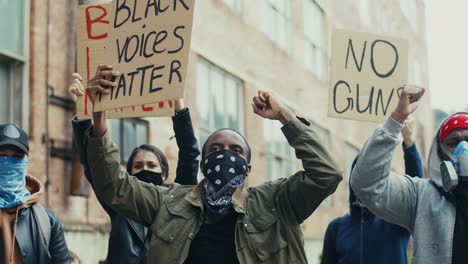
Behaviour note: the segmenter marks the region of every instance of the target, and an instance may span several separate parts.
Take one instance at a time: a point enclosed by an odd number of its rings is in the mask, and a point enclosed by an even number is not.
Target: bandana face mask
[[[231,208],[232,195],[235,191],[244,181],[247,174],[248,165],[245,159],[235,154],[228,150],[223,150],[211,154],[205,157],[204,161],[204,170],[203,172],[205,176],[203,199],[205,204],[212,213],[223,215],[228,214]]]
[[[0,157],[0,208],[9,208],[24,203],[30,195],[30,193],[26,188],[26,181],[25,177],[28,166],[28,159],[18,159],[14,157],[5,156],[7,157]]]
[[[441,170],[444,188],[447,191],[453,190],[458,184],[458,182],[468,182],[468,141],[461,141],[456,148],[452,154],[443,146],[441,146],[442,151],[449,157],[450,161],[444,161],[441,165]]]
[[[160,185],[162,185],[163,182],[162,173],[159,173],[147,170],[143,170],[132,176],[134,176],[139,179],[139,180],[144,182],[153,184],[157,186]]]

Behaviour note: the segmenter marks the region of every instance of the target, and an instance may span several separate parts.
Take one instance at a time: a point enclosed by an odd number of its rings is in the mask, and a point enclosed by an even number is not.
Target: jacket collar
[[[233,207],[236,212],[245,214],[245,211],[248,192],[245,181],[243,182],[232,195],[232,203]],[[185,199],[190,202],[193,206],[199,207],[203,210],[203,203],[201,202],[205,179],[203,179],[191,192],[186,195]]]

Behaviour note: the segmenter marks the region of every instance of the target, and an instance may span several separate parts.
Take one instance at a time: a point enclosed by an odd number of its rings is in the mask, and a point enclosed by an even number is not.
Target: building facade
[[[303,225],[306,248],[310,263],[318,263],[325,229],[331,220],[348,212],[348,176],[351,163],[377,124],[327,118],[328,83],[331,37],[334,27],[402,37],[409,39],[409,81],[414,84],[428,88],[425,4],[423,0],[386,0],[382,1],[360,0],[198,0],[196,4],[189,69],[185,94],[185,102],[191,110],[194,124],[199,141],[203,142],[212,131],[222,127],[230,127],[243,132],[252,147],[252,171],[247,181],[250,186],[291,175],[302,167],[281,133],[279,123],[261,119],[252,112],[250,102],[260,88],[278,93],[288,106],[311,121],[316,131],[343,168],[345,176],[337,191],[325,201]],[[63,1],[41,0],[0,1],[0,122],[13,122],[23,127],[30,135],[30,173],[44,182],[47,191],[42,203],[57,212],[62,219],[69,248],[82,263],[96,263],[105,258],[109,221],[84,178],[73,143],[71,125],[75,107],[67,92],[71,74],[76,70],[76,8],[78,4],[107,2],[102,0],[77,0]],[[170,176],[175,177],[177,151],[170,118],[111,120],[111,132],[122,153],[123,164],[135,146],[148,142],[162,148],[170,162]],[[433,133],[432,113],[428,94],[416,113],[416,141],[425,163]],[[404,172],[402,154],[400,150],[393,165],[395,171]]]

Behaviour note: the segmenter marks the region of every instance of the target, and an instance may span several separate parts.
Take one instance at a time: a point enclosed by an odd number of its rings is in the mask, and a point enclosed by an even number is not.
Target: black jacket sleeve
[[[73,131],[75,139],[75,143],[79,153],[81,165],[83,166],[84,174],[89,183],[93,186],[93,182],[90,171],[88,163],[87,154],[87,150],[86,131],[92,127],[92,123],[91,120],[77,120],[76,115],[72,120]],[[98,201],[106,212],[111,216],[115,213],[107,204],[98,197],[97,196]]]
[[[45,209],[49,216],[51,227],[51,234],[49,246],[49,252],[51,257],[52,263],[70,263],[70,258],[68,248],[65,239],[63,230],[62,225],[57,215],[53,212],[48,209]]]
[[[184,185],[197,185],[197,177],[199,166],[199,162],[198,157],[200,153],[197,140],[194,133],[189,108],[185,108],[176,113],[172,119],[175,136],[179,150],[178,157],[178,162],[176,172],[176,177],[175,182]]]

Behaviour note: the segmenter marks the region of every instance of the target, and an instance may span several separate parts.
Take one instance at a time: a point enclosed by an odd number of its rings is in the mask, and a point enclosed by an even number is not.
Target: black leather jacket
[[[123,263],[127,264],[134,263],[145,263],[146,250],[149,248],[151,232],[148,234],[146,227],[136,222],[120,216],[98,197],[100,203],[111,219],[111,230],[109,240],[106,263]],[[199,162],[198,157],[200,153],[194,133],[189,110],[186,108],[178,112],[173,118],[173,127],[177,143],[179,149],[178,162],[175,181],[180,184],[189,185],[193,185],[197,184],[197,178]],[[85,176],[92,185],[92,180],[89,169],[86,155],[85,136],[86,130],[90,128],[92,124],[90,120],[84,120],[78,121],[75,117],[72,121],[76,143],[80,154],[80,159],[84,169]]]
[[[24,264],[70,263],[69,252],[65,240],[61,223],[57,215],[53,212],[46,208],[45,209],[49,217],[51,230],[51,235],[49,243],[49,248],[46,247],[43,235],[36,217],[32,208],[24,208],[19,211],[16,233],[16,240],[18,244],[22,258]],[[3,259],[3,242],[0,238],[0,259]]]

